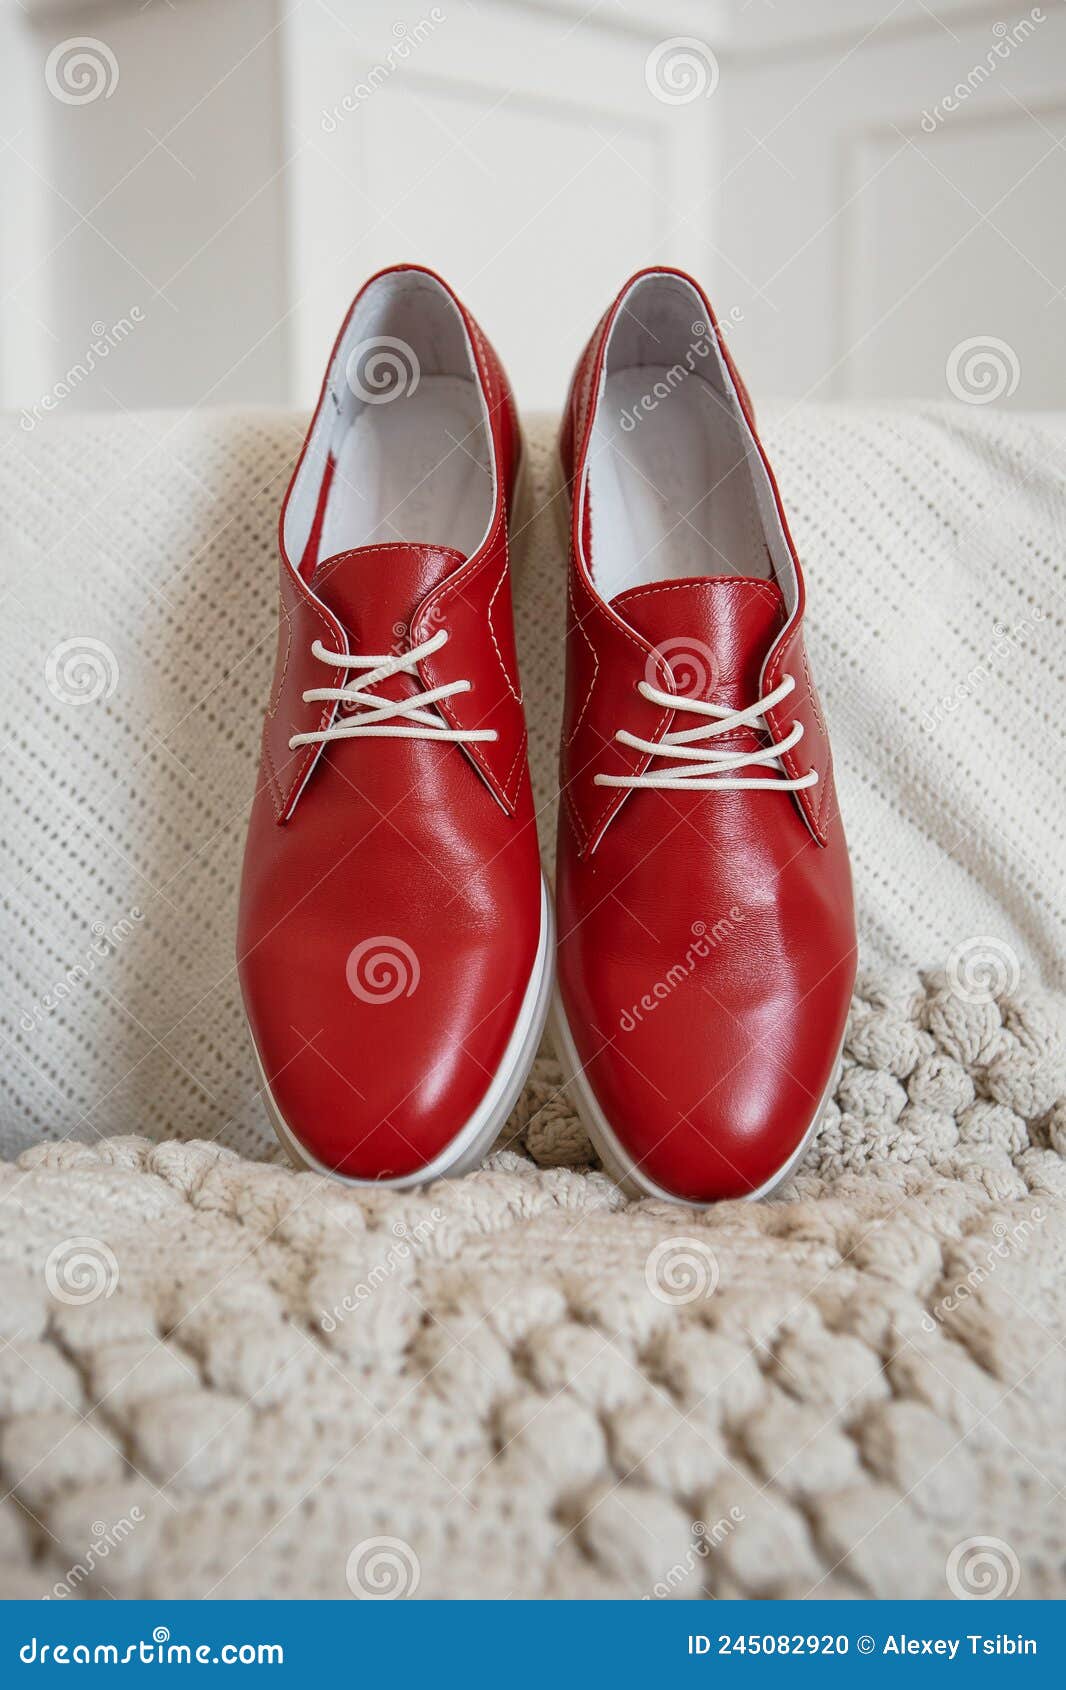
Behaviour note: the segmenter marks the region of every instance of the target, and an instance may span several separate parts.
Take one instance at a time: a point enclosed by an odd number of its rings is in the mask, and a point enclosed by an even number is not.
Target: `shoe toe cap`
[[[742,1017],[701,1012],[697,1021],[679,1005],[660,1004],[637,1019],[614,1016],[612,1038],[578,1036],[574,1039],[586,1086],[637,1187],[698,1204],[752,1196],[782,1175],[821,1115],[835,1074],[846,1011],[846,999],[827,1020],[824,1008],[806,1013],[798,1006],[782,1019],[780,1005],[751,1008]]]
[[[338,972],[307,966],[303,993],[290,977],[284,1004],[262,990],[245,991],[254,1042],[266,1085],[268,1105],[297,1154],[343,1179],[380,1182],[425,1177],[467,1133],[476,1138],[482,1110],[489,1112],[494,1088],[499,1086],[528,986],[489,948],[434,970],[435,982],[418,959],[382,945],[352,961],[328,991],[321,984]]]

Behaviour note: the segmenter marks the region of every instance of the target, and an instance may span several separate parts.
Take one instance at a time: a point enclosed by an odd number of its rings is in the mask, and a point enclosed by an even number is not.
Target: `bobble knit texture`
[[[918,413],[813,411],[769,431],[812,591],[811,655],[829,716],[856,876],[864,960],[835,1098],[804,1167],[773,1202],[697,1212],[622,1198],[595,1166],[546,1044],[519,1106],[481,1172],[416,1193],[354,1192],[286,1166],[263,1128],[230,958],[236,876],[273,649],[274,518],[301,424],[281,415],[65,421],[13,438],[0,460],[7,594],[3,623],[5,897],[0,965],[5,1052],[0,1237],[0,1595],[345,1596],[380,1578],[424,1596],[953,1595],[973,1537],[995,1538],[1005,1594],[1063,1596],[1061,1406],[1066,1378],[1066,1018],[1062,998],[1062,806],[1048,763],[1051,721],[1061,721],[1062,437],[1032,421],[931,409]],[[550,520],[538,517],[516,559],[516,597],[539,807],[550,803],[560,694],[561,569]],[[86,638],[104,644],[105,697],[70,703],[55,647]],[[135,907],[141,914],[88,965],[93,921],[110,931]],[[533,428],[538,504],[546,499],[549,429]]]

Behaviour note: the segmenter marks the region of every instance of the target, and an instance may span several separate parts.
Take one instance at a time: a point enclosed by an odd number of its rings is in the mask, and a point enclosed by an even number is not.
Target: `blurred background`
[[[1029,8],[962,0],[527,0],[0,0],[0,402],[39,422],[56,409],[311,402],[337,325],[353,292],[372,269],[399,259],[424,260],[444,271],[496,341],[525,407],[558,408],[579,346],[626,274],[653,260],[682,263],[706,282],[755,394],[818,399],[968,398],[1032,410],[1066,405],[1066,17],[1061,0]]]

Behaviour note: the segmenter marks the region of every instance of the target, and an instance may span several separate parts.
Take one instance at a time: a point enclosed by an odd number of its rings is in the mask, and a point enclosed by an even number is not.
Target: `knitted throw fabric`
[[[229,957],[236,871],[272,647],[274,513],[301,428],[286,416],[82,421],[14,441],[0,457],[0,511],[14,573],[0,630],[5,707],[3,972],[4,1134],[11,1160],[0,1171],[0,1594],[35,1596],[314,1596],[1063,1595],[1061,1405],[1066,1385],[1066,1023],[1061,984],[1063,842],[1043,723],[1061,718],[1053,530],[1063,528],[1062,451],[1051,425],[931,410],[918,415],[828,411],[782,421],[773,439],[812,585],[814,658],[830,719],[855,865],[865,960],[835,1100],[802,1170],[772,1202],[696,1211],[624,1199],[594,1166],[547,1045],[515,1114],[483,1170],[416,1194],[353,1191],[285,1166],[263,1131]],[[550,522],[537,521],[515,566],[538,797],[549,836],[562,580]],[[535,428],[532,447],[543,490],[550,433]]]
[[[46,1138],[139,1132],[150,1138],[203,1136],[256,1156],[270,1147],[234,975],[233,939],[239,864],[275,650],[277,509],[304,431],[304,419],[280,413],[57,417],[29,434],[12,421],[0,441],[0,843],[0,1040],[4,1053],[0,1147],[10,1153]],[[964,969],[991,968],[999,983],[1061,984],[1066,924],[1066,845],[1052,748],[1066,709],[1061,630],[1066,448],[1060,420],[936,406],[913,412],[808,407],[770,420],[766,431],[809,580],[811,657],[831,728],[841,802],[852,849],[864,959],[934,966],[965,944]],[[535,519],[514,545],[514,591],[535,790],[544,851],[551,856],[563,669],[565,571],[548,502],[554,421],[529,422]]]
[[[1061,1407],[1066,1380],[1066,1099],[1063,1004],[1018,996],[969,1003],[946,981],[887,971],[861,984],[836,1103],[801,1173],[775,1201],[695,1212],[652,1201],[628,1204],[597,1170],[549,1058],[540,1060],[521,1107],[483,1171],[415,1194],[352,1192],[316,1175],[244,1160],[217,1144],[128,1138],[35,1147],[3,1169],[0,1184],[0,1461],[8,1497],[0,1508],[0,1592],[29,1596],[546,1596],[1063,1595]]]

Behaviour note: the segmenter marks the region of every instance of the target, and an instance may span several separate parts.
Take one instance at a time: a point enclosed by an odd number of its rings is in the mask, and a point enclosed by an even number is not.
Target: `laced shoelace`
[[[744,727],[766,729],[765,715],[794,691],[794,678],[787,675],[776,689],[745,709],[735,710],[665,692],[641,680],[637,689],[644,698],[664,709],[688,711],[708,721],[689,729],[667,733],[658,741],[645,740],[622,729],[614,737],[619,743],[658,758],[673,758],[685,766],[653,770],[630,776],[596,774],[594,785],[625,788],[660,788],[703,791],[772,790],[798,791],[818,783],[817,770],[793,779],[784,774],[738,778],[731,772],[744,767],[774,765],[803,738],[804,728],[797,721],[785,739],[756,750],[730,751],[707,743],[714,738]]]
[[[360,737],[392,737],[465,743],[496,740],[495,729],[450,729],[440,714],[428,708],[444,699],[471,690],[471,682],[459,680],[400,699],[378,697],[370,689],[398,673],[417,677],[418,662],[440,649],[448,640],[448,632],[443,628],[425,642],[399,655],[358,655],[333,652],[316,639],[312,646],[313,656],[332,667],[358,671],[357,678],[341,688],[315,688],[302,693],[304,702],[336,702],[359,711],[342,721],[335,721],[323,730],[296,734],[289,741],[290,750],[303,745]]]

